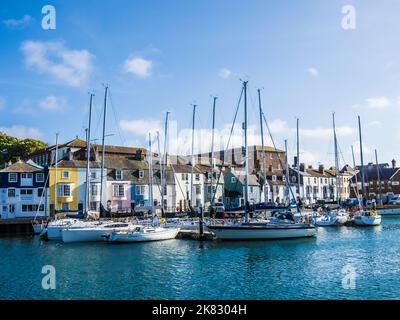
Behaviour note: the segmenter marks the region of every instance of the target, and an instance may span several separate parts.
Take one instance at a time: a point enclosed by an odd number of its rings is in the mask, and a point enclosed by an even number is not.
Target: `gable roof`
[[[13,164],[1,170],[0,171],[0,172],[5,173],[27,173],[42,172],[43,170],[43,168],[38,167],[40,166],[35,166],[22,161],[18,161]]]

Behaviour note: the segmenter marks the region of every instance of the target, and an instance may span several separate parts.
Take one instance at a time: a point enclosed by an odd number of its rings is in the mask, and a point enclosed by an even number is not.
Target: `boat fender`
[[[376,210],[372,210],[371,212],[371,216],[377,216],[377,211]]]
[[[161,218],[160,221],[161,224],[165,224],[166,223],[166,219],[165,218]]]

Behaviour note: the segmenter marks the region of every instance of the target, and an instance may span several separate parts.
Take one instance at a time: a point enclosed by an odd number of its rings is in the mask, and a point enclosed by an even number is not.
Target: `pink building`
[[[120,213],[127,212],[131,212],[131,189],[130,191],[131,182],[129,179],[131,174],[128,168],[125,161],[121,159],[106,159],[107,171],[107,210]]]

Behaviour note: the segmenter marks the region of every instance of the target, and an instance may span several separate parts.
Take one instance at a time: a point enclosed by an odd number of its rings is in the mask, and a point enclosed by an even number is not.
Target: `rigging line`
[[[116,125],[119,137],[120,137],[121,141],[121,142],[125,147],[125,139],[124,139],[120,130],[119,124],[116,113],[116,110],[113,103],[110,87],[109,89],[109,98],[110,102],[113,112],[114,118]]]
[[[228,149],[230,142],[231,137],[233,132],[236,120],[240,106],[244,90],[244,87],[242,87],[242,88],[237,105],[230,132],[227,143],[227,145],[224,151],[225,151]],[[223,170],[225,166],[225,161],[226,155],[224,152],[224,157],[221,164],[218,175],[216,187],[216,189],[217,191],[220,183],[220,179],[222,174],[222,170]],[[216,194],[215,192],[212,199],[212,203],[214,203]]]
[[[265,124],[275,151],[277,151],[276,145],[271,132],[267,121],[265,116],[264,112],[262,112],[262,116],[264,120]],[[302,216],[298,202],[288,181],[285,181],[285,184],[288,185],[288,190],[289,188],[290,193],[295,201],[296,201],[296,206],[298,211]],[[281,168],[284,168],[281,157],[278,157],[278,158]],[[299,201],[300,199],[300,189],[299,191]],[[300,166],[299,165],[298,170],[300,170]]]

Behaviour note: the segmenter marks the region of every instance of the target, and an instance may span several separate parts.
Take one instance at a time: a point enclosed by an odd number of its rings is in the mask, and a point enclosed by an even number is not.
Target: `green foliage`
[[[41,141],[34,139],[29,138],[21,140],[11,136],[5,134],[0,132],[0,166],[11,160],[15,160],[18,156],[22,158],[26,156],[31,153],[35,152],[48,146],[47,144]]]

